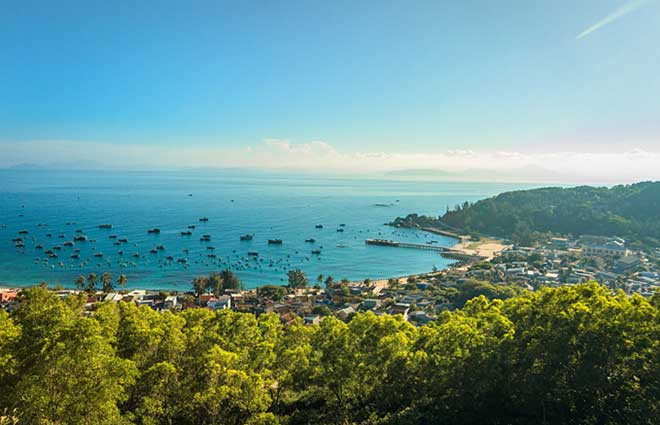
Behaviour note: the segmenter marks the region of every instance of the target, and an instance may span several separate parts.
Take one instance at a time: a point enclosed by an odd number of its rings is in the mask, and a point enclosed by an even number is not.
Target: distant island
[[[642,182],[630,185],[620,185],[609,188],[584,186],[569,188],[552,187],[508,192],[473,203],[466,202],[446,211],[444,215],[437,217],[419,216],[415,214],[397,218],[391,224],[401,227],[424,227],[444,229],[465,234],[479,234],[509,239],[513,242],[525,245],[559,235],[593,235],[625,238],[631,246],[640,249],[660,246],[660,182]]]

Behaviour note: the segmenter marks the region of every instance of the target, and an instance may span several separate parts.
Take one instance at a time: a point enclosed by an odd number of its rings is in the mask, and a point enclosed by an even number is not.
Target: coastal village
[[[401,315],[403,319],[417,325],[422,325],[433,320],[444,311],[462,307],[467,300],[475,296],[484,295],[494,298],[506,298],[522,291],[533,291],[545,286],[553,287],[576,284],[593,280],[607,286],[614,292],[621,290],[628,294],[653,295],[660,287],[660,272],[656,262],[646,254],[629,249],[624,239],[589,236],[572,239],[556,237],[532,247],[513,245],[501,240],[456,235],[440,229],[422,229],[460,238],[460,243],[451,249],[437,247],[429,248],[383,240],[366,240],[365,243],[389,246],[393,249],[436,249],[441,255],[458,260],[450,268],[413,276],[355,282],[324,276],[309,278],[300,272],[294,273],[297,282],[288,286],[266,286],[249,290],[231,289],[177,293],[137,290],[88,292],[86,308],[90,313],[98,302],[131,302],[161,311],[200,308],[215,310],[230,310],[258,315],[275,312],[285,324],[300,318],[307,324],[318,324],[325,316],[333,315],[347,322],[357,312],[370,311],[377,315]],[[11,310],[16,308],[20,289],[0,288],[0,308]],[[52,289],[60,298],[78,294],[81,290]]]

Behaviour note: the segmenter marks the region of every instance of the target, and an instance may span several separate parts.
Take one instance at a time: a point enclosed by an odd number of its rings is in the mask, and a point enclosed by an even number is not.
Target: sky
[[[240,167],[385,173],[395,170],[426,170],[461,174],[480,169],[532,179],[635,180],[660,178],[660,0],[613,0],[315,1],[57,1],[3,0],[0,10],[0,168],[23,164],[123,168]]]

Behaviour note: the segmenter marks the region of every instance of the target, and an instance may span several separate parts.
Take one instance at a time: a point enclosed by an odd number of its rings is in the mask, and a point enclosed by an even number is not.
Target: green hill
[[[620,236],[639,246],[658,246],[660,239],[660,182],[643,182],[637,184],[616,186],[612,188],[583,186],[571,188],[559,188],[555,187],[509,192],[471,204],[465,203],[448,212],[438,219],[433,219],[417,217],[414,221],[427,226],[432,224],[456,228],[468,233],[472,232],[507,238],[520,243],[527,243],[551,234],[566,235],[587,235]]]

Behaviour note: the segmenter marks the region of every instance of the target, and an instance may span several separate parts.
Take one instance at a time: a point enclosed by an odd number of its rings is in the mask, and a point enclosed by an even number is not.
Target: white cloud
[[[470,170],[489,170],[503,178],[540,181],[557,180],[576,182],[621,182],[639,180],[660,179],[660,154],[639,149],[632,149],[620,152],[575,152],[529,153],[513,151],[474,151],[457,148],[438,152],[347,152],[338,150],[322,140],[296,144],[286,140],[269,139],[261,143],[238,149],[207,147],[167,147],[144,145],[125,145],[89,142],[47,141],[0,143],[0,168],[25,163],[58,167],[85,168],[173,169],[197,167],[241,167],[271,170],[291,170],[353,174],[380,173],[395,170],[435,170],[461,174],[462,178],[470,177]],[[475,172],[474,177],[484,176],[489,174]]]

